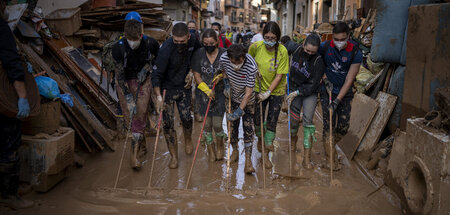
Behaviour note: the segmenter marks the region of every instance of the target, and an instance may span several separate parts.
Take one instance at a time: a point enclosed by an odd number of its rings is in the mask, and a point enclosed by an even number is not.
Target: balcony
[[[224,13],[220,11],[216,11],[218,12],[215,12],[215,18],[222,19],[224,15]]]
[[[225,3],[225,7],[230,7],[239,8],[239,4],[240,4],[238,0],[226,0]]]

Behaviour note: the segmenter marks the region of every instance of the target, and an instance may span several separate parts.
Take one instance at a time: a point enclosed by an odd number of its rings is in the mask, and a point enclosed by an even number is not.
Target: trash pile
[[[162,5],[129,0],[122,5],[101,7],[93,1],[87,1],[78,7],[57,9],[45,15],[41,7],[29,8],[27,4],[8,5],[9,17],[8,22],[15,35],[19,50],[23,55],[30,71],[34,75],[42,96],[50,100],[59,100],[63,101],[61,112],[68,126],[72,127],[75,131],[77,142],[83,143],[84,148],[90,152],[106,149],[115,150],[114,141],[117,135],[118,126],[118,100],[112,75],[102,70],[101,53],[105,44],[118,39],[122,36],[125,15],[131,11],[137,11],[141,14],[146,34],[160,41],[164,41],[168,36],[167,32],[171,29],[171,22],[165,21]]]

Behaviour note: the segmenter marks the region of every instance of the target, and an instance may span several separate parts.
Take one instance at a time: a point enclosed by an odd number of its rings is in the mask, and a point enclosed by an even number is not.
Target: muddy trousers
[[[0,177],[0,193],[3,198],[8,196],[17,194],[18,189],[19,185],[19,166],[20,168],[18,151],[21,141],[21,121],[15,118],[10,118],[0,114]]]
[[[134,133],[138,133],[143,134],[146,126],[147,121],[148,109],[152,91],[151,78],[149,77],[141,84],[137,100],[136,108],[136,112],[133,119],[131,126],[131,131]],[[119,102],[120,102],[121,108],[125,118],[126,126],[128,126],[130,121],[130,110],[127,109],[128,105],[122,90],[120,87],[117,87]],[[126,81],[129,90],[135,97],[138,86],[138,81],[135,79]]]
[[[204,132],[202,136],[202,141],[203,141],[207,144],[212,144],[213,142],[213,138],[212,133],[214,129],[216,139],[220,138],[222,139],[226,138],[226,135],[223,130],[222,124],[223,120],[223,116],[207,116],[204,129]]]
[[[306,97],[300,96],[295,97],[292,101],[290,107],[291,130],[291,134],[293,138],[297,137],[298,132],[300,125],[300,116],[302,108],[303,108],[303,118],[302,123],[304,127],[310,126],[313,125],[313,118],[315,110],[317,103],[317,94],[313,94],[311,95]],[[311,145],[304,141],[304,147],[307,148],[311,148]]]
[[[190,89],[170,89],[166,91],[166,96],[164,101],[163,120],[163,127],[165,134],[171,136],[172,139],[177,137],[172,137],[175,132],[174,125],[174,107],[176,103],[177,107],[181,121],[182,126],[184,131],[190,130],[191,132],[192,128],[193,120],[191,114],[191,100],[192,98]]]
[[[335,142],[338,142],[347,132],[349,128],[350,115],[351,109],[351,102],[353,98],[353,95],[346,95],[342,100],[333,114],[333,118],[332,122],[334,135],[335,137]],[[329,103],[328,92],[324,91],[320,93],[320,100],[323,112],[323,137],[326,138],[329,133],[330,124],[329,119],[330,118],[329,113],[328,107]],[[336,94],[332,94],[332,101],[338,96]]]
[[[267,150],[273,151],[273,141],[275,138],[276,128],[283,101],[283,96],[275,96],[271,95],[271,96],[262,102],[262,113],[260,113],[260,103],[256,102],[254,107],[255,109],[254,122],[256,131],[255,132],[258,139],[261,139],[261,129],[260,114],[262,114],[265,133],[263,138],[264,138],[265,147],[269,149]],[[268,110],[267,119],[265,119],[265,112],[268,105]],[[256,93],[257,98],[258,93]]]
[[[248,147],[251,147],[251,144],[253,141],[254,132],[253,127],[254,105],[248,104],[247,105],[244,109],[244,113],[246,113],[242,116],[243,128],[244,144],[250,144]],[[240,120],[238,119],[236,120],[231,122],[231,145],[237,145],[239,141],[239,130]],[[240,104],[233,101],[232,100],[231,108],[232,112],[238,108]]]

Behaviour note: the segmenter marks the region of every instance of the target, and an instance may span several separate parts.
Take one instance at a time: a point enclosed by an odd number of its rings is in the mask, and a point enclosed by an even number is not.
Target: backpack
[[[226,37],[224,36],[223,35],[221,39],[222,39],[223,48],[228,48],[228,46],[226,42]]]

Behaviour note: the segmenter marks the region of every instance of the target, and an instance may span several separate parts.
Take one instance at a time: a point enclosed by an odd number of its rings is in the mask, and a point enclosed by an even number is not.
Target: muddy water
[[[148,161],[140,172],[133,171],[128,166],[128,152],[126,153],[124,165],[117,190],[112,190],[121,152],[104,152],[87,156],[86,165],[80,169],[74,169],[65,180],[49,192],[44,194],[33,193],[25,196],[36,201],[38,205],[32,209],[13,211],[6,208],[0,208],[0,214],[142,214],[275,214],[401,214],[398,203],[383,190],[367,197],[375,188],[349,162],[344,160],[344,165],[342,170],[333,175],[338,182],[337,186],[329,187],[329,171],[320,167],[324,162],[320,131],[321,127],[317,128],[316,136],[318,140],[313,146],[312,160],[314,164],[314,170],[306,170],[301,166],[302,150],[293,157],[292,174],[309,178],[293,180],[275,175],[274,171],[289,174],[288,138],[286,117],[283,113],[280,118],[275,146],[277,151],[270,155],[275,167],[271,170],[266,170],[266,189],[263,189],[263,177],[259,154],[255,145],[252,160],[257,174],[246,176],[243,172],[245,162],[242,142],[240,142],[240,157],[239,162],[231,165],[230,191],[227,192],[226,160],[208,164],[205,147],[200,146],[190,185],[191,190],[184,190],[193,155],[187,156],[184,152],[184,146],[181,142],[182,136],[181,129],[177,130],[179,146],[179,169],[169,170],[167,166],[169,157],[163,136],[159,141],[153,179],[152,190],[144,190],[148,183],[151,158],[153,151],[154,136],[148,140],[149,146]],[[200,124],[196,122],[194,138],[196,145]],[[299,150],[302,145],[299,137]]]

